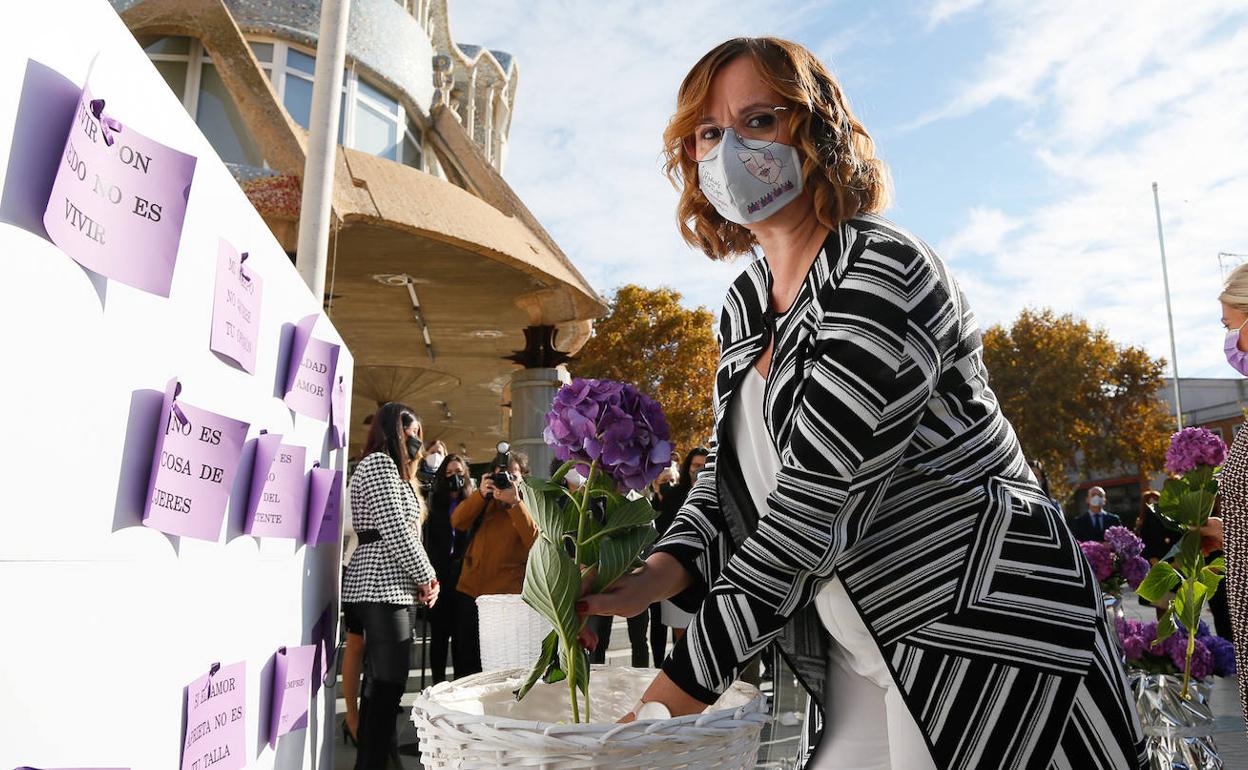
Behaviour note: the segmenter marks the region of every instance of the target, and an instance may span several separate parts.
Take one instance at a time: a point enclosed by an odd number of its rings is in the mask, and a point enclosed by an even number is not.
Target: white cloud
[[[973,255],[994,255],[998,253],[1006,235],[1018,227],[1019,223],[999,209],[977,206],[968,211],[968,222],[951,237],[940,244],[940,253],[951,262],[955,262],[962,258]]]
[[[956,16],[963,14],[980,6],[985,0],[936,0],[928,14],[928,24],[929,28],[935,27],[947,21]]]
[[[1248,86],[1248,24],[1226,4],[1188,4],[1182,14],[1169,13],[1161,5],[1067,4],[1016,5],[1005,1],[992,8],[1005,32],[981,65],[981,77],[967,84],[943,112],[927,115],[928,121],[969,113],[1001,98],[1030,106],[1030,120],[1019,132],[1032,143],[1049,176],[1045,186],[1060,191],[1051,202],[1025,212],[1013,212],[993,255],[982,261],[966,291],[986,322],[1008,321],[1024,306],[1048,306],[1077,313],[1107,328],[1115,339],[1145,346],[1153,355],[1170,357],[1151,183],[1159,182],[1181,375],[1230,375],[1221,358],[1218,251],[1248,251]],[[995,218],[973,208],[954,246],[962,235],[991,230]]]

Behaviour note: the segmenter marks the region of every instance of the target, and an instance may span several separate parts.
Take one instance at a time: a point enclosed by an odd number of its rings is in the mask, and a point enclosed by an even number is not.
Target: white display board
[[[0,329],[0,414],[4,418],[0,471],[0,767],[166,769],[179,767],[183,736],[183,688],[218,663],[246,662],[246,766],[257,768],[330,768],[334,690],[321,688],[312,703],[308,727],[284,735],[273,748],[264,742],[275,650],[310,643],[312,627],[328,603],[337,617],[339,540],[314,547],[282,539],[256,538],[242,532],[251,464],[245,451],[220,537],[215,542],[168,535],[141,524],[163,390],[177,376],[187,403],[250,423],[249,440],[265,428],[307,448],[306,463],[344,469],[344,451],[330,451],[328,423],[291,412],[282,401],[287,351],[297,321],[321,310],[267,227],[106,0],[40,0],[5,4],[0,39]],[[40,222],[83,82],[97,52],[110,71],[92,73],[92,85],[123,125],[198,158],[169,297],[161,297],[87,271],[47,239]],[[247,263],[265,282],[254,376],[208,350],[219,238],[250,254]],[[333,325],[321,317],[315,336],[341,344]],[[352,359],[344,346],[338,364],[349,393]]]

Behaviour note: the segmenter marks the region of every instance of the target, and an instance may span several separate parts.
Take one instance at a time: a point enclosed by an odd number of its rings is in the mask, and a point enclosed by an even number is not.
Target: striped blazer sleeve
[[[393,461],[387,457],[385,461],[372,463],[361,480],[363,497],[368,501],[374,522],[382,537],[383,544],[395,562],[419,584],[425,584],[436,578],[436,574],[432,568],[416,527],[405,514],[407,495],[415,495],[414,490],[402,480]]]
[[[691,695],[709,704],[736,678],[742,666],[778,636],[791,617],[811,601],[819,588],[834,575],[839,556],[866,532],[927,404],[940,371],[940,340],[950,337],[935,330],[949,319],[949,294],[927,256],[903,244],[879,243],[862,252],[826,292],[810,355],[813,366],[806,376],[787,448],[782,446],[778,484],[756,529],[730,557],[686,634],[663,667],[675,683]]]

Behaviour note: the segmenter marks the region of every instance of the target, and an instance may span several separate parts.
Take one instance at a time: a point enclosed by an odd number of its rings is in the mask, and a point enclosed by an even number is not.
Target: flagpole
[[[1175,415],[1177,430],[1182,430],[1183,425],[1178,366],[1177,361],[1177,347],[1175,339],[1168,274],[1164,243],[1164,239],[1160,209],[1158,187],[1157,183],[1153,181],[1152,186],[1157,224],[1158,237],[1161,261],[1171,348],[1175,402]]]

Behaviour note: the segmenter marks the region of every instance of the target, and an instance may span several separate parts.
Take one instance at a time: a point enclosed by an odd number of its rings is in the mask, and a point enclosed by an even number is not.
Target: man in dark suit
[[[1072,533],[1079,541],[1103,541],[1106,528],[1122,525],[1118,516],[1105,510],[1105,491],[1100,486],[1089,488],[1088,497],[1088,511],[1070,521],[1069,526]]]

